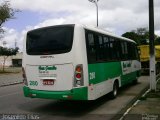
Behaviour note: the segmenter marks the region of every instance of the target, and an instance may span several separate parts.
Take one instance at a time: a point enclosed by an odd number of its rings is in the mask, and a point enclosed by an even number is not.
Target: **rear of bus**
[[[76,25],[57,25],[59,26],[54,26],[41,28],[33,30],[28,32],[24,41],[23,60],[22,68],[23,72],[23,77],[25,86],[23,88],[24,94],[26,97],[37,98],[55,99],[59,99],[66,100],[64,99],[79,100],[87,100],[88,98],[87,91],[88,81],[87,61],[85,43],[85,38],[84,29],[80,27],[76,27]]]

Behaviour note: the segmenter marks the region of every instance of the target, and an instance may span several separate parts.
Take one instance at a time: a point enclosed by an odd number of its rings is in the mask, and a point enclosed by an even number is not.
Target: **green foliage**
[[[149,32],[147,28],[137,28],[137,30],[134,30],[130,32],[127,32],[121,35],[124,37],[134,40],[138,45],[143,44],[148,44],[147,41],[149,38]]]
[[[155,41],[155,45],[160,45],[160,37],[157,37]]]
[[[2,47],[0,45],[0,56],[3,56],[3,71],[4,73],[4,68],[6,59],[10,56],[15,55],[16,55],[19,49],[17,46],[14,50],[14,48],[10,48]]]
[[[19,11],[18,10],[14,10],[14,9],[10,7],[10,3],[8,1],[4,1],[0,6],[0,38],[4,37],[3,36],[4,31],[2,27],[3,24],[10,19],[13,19],[14,17],[15,12]]]
[[[147,28],[137,28],[137,30],[134,30],[130,32],[125,32],[127,33],[122,34],[122,36],[133,40],[139,45],[145,45],[149,44],[149,32]],[[159,44],[160,46],[160,36],[159,38],[156,34],[154,37],[155,37],[155,45]]]
[[[15,11],[15,10],[11,8],[9,3],[10,2],[6,1],[0,5],[0,25],[1,27],[3,23],[12,18],[13,18]]]
[[[122,36],[133,40],[138,44],[140,44],[139,37],[137,34],[138,33],[132,32],[127,32],[123,34],[122,35]]]
[[[18,53],[19,48],[18,47],[14,49],[15,48],[11,48],[1,47],[0,45],[0,56],[9,56],[16,55],[17,51]]]

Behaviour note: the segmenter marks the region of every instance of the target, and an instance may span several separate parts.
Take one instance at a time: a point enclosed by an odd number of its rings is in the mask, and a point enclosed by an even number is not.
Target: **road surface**
[[[12,114],[13,115],[19,115],[27,117],[32,120],[32,119],[37,120],[37,119],[44,120],[73,120],[71,119],[78,120],[107,120],[112,118],[112,119],[119,114],[126,110],[129,105],[135,101],[140,94],[141,93],[142,94],[147,87],[149,83],[148,78],[147,76],[144,76],[139,79],[139,83],[136,85],[131,85],[127,87],[120,89],[119,94],[117,98],[113,100],[110,100],[107,95],[97,100],[93,101],[62,101],[58,100],[38,99],[24,98],[22,89],[23,85],[24,84],[20,84],[7,86],[0,87],[0,120],[5,119],[6,119],[8,115]]]

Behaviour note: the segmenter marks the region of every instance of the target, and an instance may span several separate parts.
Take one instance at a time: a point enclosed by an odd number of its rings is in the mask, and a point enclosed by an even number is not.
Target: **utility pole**
[[[15,49],[17,46],[17,40],[15,38]]]
[[[5,46],[6,48],[7,43],[8,42],[4,41],[2,43],[4,48]]]
[[[98,26],[98,1],[100,0],[89,0],[89,2],[95,3],[96,7],[97,17],[97,28]]]
[[[154,2],[153,0],[149,0],[149,38],[150,54],[150,87],[151,91],[156,91],[156,67],[155,56],[155,52],[154,37]]]

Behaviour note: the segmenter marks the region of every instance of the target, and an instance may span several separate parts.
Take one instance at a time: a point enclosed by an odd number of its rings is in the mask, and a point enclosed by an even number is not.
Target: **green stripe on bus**
[[[121,77],[121,85],[124,85],[131,82],[136,79],[136,78],[140,76],[140,70],[128,73],[128,74],[123,75],[121,66],[121,62],[110,62],[106,63],[101,63],[93,64],[89,64],[88,68],[89,74],[89,84],[95,84],[100,83],[104,81],[118,77]],[[94,76],[92,75],[94,72]]]
[[[128,74],[124,75],[121,76],[121,82],[122,86],[132,82],[134,80],[141,75],[138,74],[140,74],[140,70],[137,71],[133,72],[132,72]]]
[[[101,63],[93,64],[89,64],[88,68],[89,74],[89,84],[96,84],[104,81],[110,79],[120,76],[122,74],[121,63],[119,62],[110,62],[106,63]],[[95,77],[90,76],[94,73],[95,73]]]
[[[24,86],[23,88],[24,94],[25,97],[38,98],[53,99],[72,100],[87,100],[88,98],[88,91],[87,87],[77,88],[67,91],[51,91],[37,90],[33,90],[28,87]]]

